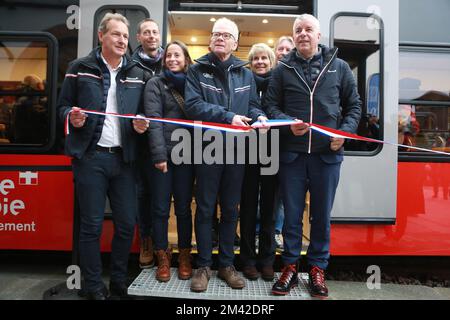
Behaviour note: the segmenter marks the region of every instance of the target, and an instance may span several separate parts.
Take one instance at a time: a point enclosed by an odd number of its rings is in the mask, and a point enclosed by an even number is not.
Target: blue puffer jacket
[[[321,45],[323,65],[317,80],[312,88],[308,85],[299,60],[296,49],[292,50],[278,65],[273,71],[269,86],[265,96],[263,108],[270,118],[281,119],[299,119],[305,122],[309,122],[352,133],[357,129],[361,113],[361,103],[354,77],[348,63],[336,57],[337,53],[337,48],[331,49]],[[280,150],[294,152],[323,153],[335,153],[330,148],[330,137],[311,131],[303,136],[294,136],[289,127],[285,127],[281,130],[282,136]],[[336,153],[342,153],[342,148]]]
[[[247,63],[240,60],[231,55],[233,62],[224,74],[210,59],[208,54],[195,61],[198,63],[189,68],[187,78],[185,90],[185,106],[186,114],[190,119],[211,122],[231,124],[234,115],[243,115],[252,118],[255,122],[259,116],[266,114],[261,110],[259,100],[256,90],[256,85],[251,71],[244,67]]]
[[[58,115],[60,120],[63,124],[72,106],[104,112],[106,108],[107,95],[110,82],[110,73],[99,56],[99,48],[92,51],[88,56],[75,60],[70,64],[63,83],[58,102]],[[134,114],[143,113],[142,98],[144,86],[147,79],[143,69],[128,58],[124,56],[122,66],[116,78],[118,111],[122,114]],[[105,116],[89,115],[83,127],[77,128],[70,126],[70,134],[66,137],[65,150],[67,155],[80,159],[88,152],[94,150],[101,136]],[[123,144],[123,157],[125,162],[131,162],[135,160],[137,152],[137,134],[134,130],[130,119],[120,119],[120,127]]]

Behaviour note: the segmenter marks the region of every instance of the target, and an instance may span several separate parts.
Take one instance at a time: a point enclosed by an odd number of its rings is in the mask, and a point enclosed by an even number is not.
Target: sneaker
[[[280,233],[276,233],[275,236],[276,250],[282,252],[284,248],[283,245],[283,239],[281,234]]]
[[[324,270],[316,266],[312,266],[309,272],[309,285],[311,293],[312,296],[315,297],[324,298],[328,297],[328,288],[326,287],[325,280],[325,275]]]
[[[276,281],[272,288],[272,294],[275,295],[286,295],[290,292],[291,288],[298,286],[298,275],[295,264],[289,264],[291,265],[286,265],[282,270],[282,274],[280,278]]]
[[[141,242],[139,260],[139,264],[140,268],[144,269],[153,267],[155,263],[154,261],[153,252],[153,248],[152,241],[151,237],[146,237],[141,240]]]
[[[195,271],[191,281],[191,291],[198,292],[202,292],[207,290],[209,280],[211,276],[211,271],[209,267],[200,267]]]
[[[235,266],[230,266],[223,268],[219,268],[218,275],[219,278],[223,280],[233,289],[241,289],[245,287],[245,283],[244,279],[240,276],[234,267]]]

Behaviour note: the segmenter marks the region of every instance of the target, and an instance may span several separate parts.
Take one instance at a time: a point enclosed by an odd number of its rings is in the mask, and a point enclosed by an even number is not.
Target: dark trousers
[[[192,220],[191,207],[194,173],[194,166],[187,164],[175,165],[170,161],[168,161],[168,171],[164,173],[154,167],[152,169],[152,180],[155,187],[153,191],[152,209],[153,237],[155,250],[166,250],[168,247],[168,223],[172,194],[174,199],[174,205],[177,222],[178,248],[191,248],[192,236]]]
[[[81,266],[84,277],[86,289],[89,292],[100,290],[104,285],[101,277],[102,269],[100,250],[100,240],[104,218],[106,197],[108,196],[111,204],[114,227],[114,234],[112,242],[111,261],[111,282],[124,283],[127,279],[128,260],[134,233],[136,218],[136,183],[134,167],[123,162],[121,152],[113,154],[106,152],[96,151],[86,155],[82,160],[74,159],[72,163],[77,198],[80,209],[80,242],[79,249]]]
[[[196,177],[196,199],[197,207],[195,219],[195,229],[198,252],[197,267],[212,266],[212,221],[217,199],[218,197],[221,210],[221,215],[219,225],[219,267],[225,267],[233,265],[234,259],[234,240],[237,226],[238,214],[238,207],[240,200],[242,183],[245,165],[233,164],[215,164],[209,165],[203,164],[195,165]]]
[[[277,180],[276,175],[269,176],[260,174],[260,165],[246,165],[241,199],[240,212],[240,231],[241,235],[240,250],[240,258],[244,266],[253,266],[257,265],[264,266],[269,266],[273,265],[275,254],[275,245],[274,234],[275,228],[274,201],[277,184]],[[259,245],[258,254],[256,254],[255,241],[258,207],[260,214]]]
[[[285,210],[285,218],[283,230],[284,249],[282,259],[284,264],[295,264],[300,257],[302,245],[302,223],[306,192],[310,190],[310,209],[311,229],[310,242],[307,253],[308,264],[326,269],[328,265],[330,241],[330,216],[336,190],[338,184],[342,155],[303,154],[288,152],[282,152],[280,156],[280,164],[279,179]]]
[[[150,159],[150,154],[143,152],[145,153],[140,155],[136,162],[138,172],[137,177],[137,187],[138,209],[138,223],[140,235],[141,239],[152,236],[152,214],[151,210],[152,192],[151,188],[153,184],[151,175],[152,169],[152,163]]]

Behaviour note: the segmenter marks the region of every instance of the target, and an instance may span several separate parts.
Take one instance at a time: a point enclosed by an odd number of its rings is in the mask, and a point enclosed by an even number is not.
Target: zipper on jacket
[[[308,122],[312,123],[313,117],[313,98],[315,90],[320,79],[324,72],[328,67],[334,59],[334,58],[337,53],[337,49],[332,56],[330,60],[324,67],[320,73],[313,87],[313,89],[312,90],[306,81],[305,81],[294,67],[287,64],[281,61],[279,62],[289,68],[293,69],[294,71],[297,75],[305,84],[309,91],[310,95],[310,121]],[[312,137],[312,133],[310,129],[309,133],[308,150],[308,154],[312,153],[311,152]]]

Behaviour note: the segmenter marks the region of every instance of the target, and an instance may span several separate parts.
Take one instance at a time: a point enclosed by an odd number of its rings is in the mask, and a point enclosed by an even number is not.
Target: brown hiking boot
[[[245,287],[245,282],[243,278],[238,274],[234,267],[235,266],[230,266],[223,268],[219,268],[218,275],[218,277],[226,282],[231,288],[236,289],[241,289]]]
[[[144,269],[146,268],[150,268],[154,266],[153,248],[152,241],[151,237],[146,237],[141,240],[141,242],[139,260],[139,264],[140,268]]]
[[[171,277],[170,270],[171,256],[171,252],[168,248],[167,250],[159,250],[155,251],[158,263],[158,267],[156,273],[156,279],[161,282],[166,282],[170,280],[170,275]]]
[[[190,255],[191,250],[190,248],[186,248],[184,249],[180,249],[179,251],[178,264],[178,278],[182,280],[187,280],[191,278],[192,276],[191,253]]]
[[[202,292],[207,290],[209,280],[211,276],[211,271],[209,267],[200,267],[195,271],[191,281],[191,291],[198,292]]]

